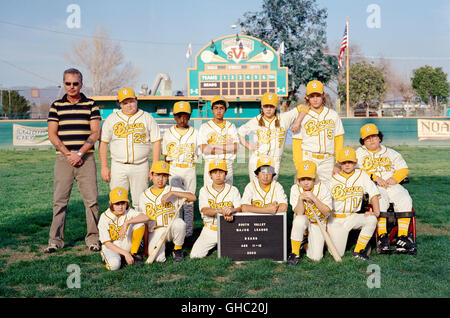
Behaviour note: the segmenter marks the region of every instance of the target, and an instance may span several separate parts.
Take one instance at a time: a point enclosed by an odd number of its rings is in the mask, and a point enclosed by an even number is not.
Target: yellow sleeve
[[[335,158],[337,162],[337,154],[343,147],[344,139],[344,135],[338,135],[340,136],[335,136],[334,143],[334,148]]]
[[[399,183],[407,177],[409,173],[409,169],[407,168],[403,168],[405,169],[400,169],[396,171],[395,172],[392,177]]]
[[[293,139],[292,146],[293,155],[293,159],[296,169],[303,160],[302,155],[302,139]]]

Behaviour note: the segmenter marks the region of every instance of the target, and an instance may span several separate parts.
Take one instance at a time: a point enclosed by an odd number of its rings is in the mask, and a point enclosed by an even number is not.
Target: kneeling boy
[[[308,230],[308,244],[306,256],[311,259],[317,261],[321,260],[323,256],[324,242],[324,238],[317,223],[316,217],[318,217],[322,223],[326,222],[327,218],[330,213],[332,204],[332,198],[329,188],[323,183],[319,181],[316,182],[316,164],[311,161],[305,161],[298,165],[297,177],[299,181],[291,187],[290,198],[290,203],[295,214],[292,225],[291,238],[292,253],[289,255],[287,265],[296,265],[299,259],[300,247],[305,231]]]
[[[377,218],[380,212],[379,207],[379,197],[380,193],[374,182],[370,178],[368,174],[363,170],[355,168],[357,162],[355,150],[351,148],[345,147],[338,152],[338,162],[342,171],[333,176],[331,182],[331,192],[333,199],[333,213],[328,222],[328,231],[341,257],[344,254],[349,232],[353,229],[360,229],[360,233],[353,253],[353,257],[358,259],[369,260],[367,253],[366,247],[376,228],[377,222]],[[373,211],[362,213],[358,213],[361,209],[363,197],[366,192],[369,196],[369,201],[372,206]]]
[[[218,239],[216,215],[221,213],[226,221],[233,221],[233,214],[241,211],[241,199],[239,191],[237,188],[225,182],[227,173],[227,162],[224,160],[216,159],[209,163],[208,173],[212,181],[212,185],[205,184],[200,190],[199,195],[199,209],[204,222],[204,226],[201,233],[192,248],[190,258],[202,258],[206,256],[209,251],[217,245]]]
[[[107,269],[112,271],[120,268],[122,264],[122,257],[129,264],[142,264],[142,256],[137,254],[141,242],[144,235],[145,229],[143,223],[137,223],[127,228],[126,222],[130,219],[137,217],[140,213],[129,207],[128,191],[122,187],[117,187],[111,190],[110,195],[109,209],[104,212],[100,217],[98,225],[99,233],[99,237],[102,244],[102,248],[101,253],[103,261],[105,261]],[[120,239],[119,234],[125,224],[125,227],[123,239]]]
[[[149,254],[153,251],[159,239],[164,233],[166,229],[180,205],[182,199],[192,202],[196,201],[196,197],[194,193],[186,192],[182,189],[166,185],[169,178],[169,164],[164,161],[158,161],[153,163],[151,171],[153,185],[141,194],[139,201],[139,206],[142,213],[138,216],[124,223],[125,226],[137,223],[145,222],[149,222],[149,241],[148,248]],[[186,234],[186,224],[181,218],[177,218],[174,222],[167,236],[166,242],[173,242],[174,246],[173,257],[175,262],[181,262],[184,258],[182,247]],[[156,262],[165,262],[165,245],[163,245],[160,250],[156,258]]]

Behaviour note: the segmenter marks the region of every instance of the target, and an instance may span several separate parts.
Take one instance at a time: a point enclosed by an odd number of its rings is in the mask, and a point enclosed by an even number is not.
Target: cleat
[[[367,251],[365,250],[361,250],[358,252],[354,252],[352,253],[352,257],[356,259],[359,259],[370,262],[371,261],[367,254]]]
[[[293,253],[290,253],[288,257],[287,264],[288,265],[297,265],[299,261],[299,256]]]
[[[412,240],[410,237],[403,235],[398,238],[396,242],[396,246],[395,253],[398,254],[408,254],[413,255],[417,254],[417,249],[416,245]]]
[[[173,256],[174,262],[180,262],[184,260],[184,255],[182,250],[181,249],[179,250],[174,250],[172,254]]]
[[[143,263],[143,258],[142,256],[137,254],[133,254],[132,256],[134,261],[134,264],[137,265],[142,265]]]
[[[378,254],[389,254],[391,253],[389,239],[388,235],[386,233],[379,236],[376,243],[376,250]]]

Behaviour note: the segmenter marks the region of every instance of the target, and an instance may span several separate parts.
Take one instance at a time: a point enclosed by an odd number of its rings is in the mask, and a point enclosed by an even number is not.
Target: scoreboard
[[[273,48],[259,40],[249,36],[241,35],[239,36],[230,36],[219,39],[204,47],[196,56],[196,67],[188,69],[188,96],[200,96],[205,98],[222,95],[232,99],[237,97],[254,98],[260,98],[265,92],[272,92],[282,96],[287,96],[287,68],[279,66],[279,55]]]

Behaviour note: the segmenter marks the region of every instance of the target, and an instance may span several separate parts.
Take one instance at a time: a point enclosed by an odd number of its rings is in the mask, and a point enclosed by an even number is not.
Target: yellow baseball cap
[[[271,105],[277,107],[278,107],[278,98],[277,94],[270,92],[266,92],[262,97],[261,102],[261,106],[267,105]]]
[[[169,163],[168,163],[164,161],[157,161],[152,163],[151,172],[161,174],[166,174],[170,175],[169,168]]]
[[[361,138],[364,139],[369,136],[374,135],[378,135],[379,133],[379,131],[376,125],[372,123],[370,123],[363,126],[362,126],[360,130]]]
[[[269,166],[270,167],[268,171],[268,173],[276,174],[275,171],[274,167],[274,163],[273,158],[266,156],[260,156],[258,159],[255,171],[254,171],[256,175],[258,171],[261,167],[265,166]]]
[[[219,159],[217,159],[210,162],[208,168],[208,172],[210,172],[213,170],[217,170],[215,169],[221,170],[227,172],[227,165],[225,160]]]
[[[303,178],[310,178],[315,179],[316,175],[316,164],[313,162],[308,160],[303,162],[298,166],[297,173],[297,177],[298,179]]]
[[[128,195],[128,191],[124,188],[120,187],[116,187],[110,191],[110,202],[113,204],[120,202],[129,202]]]
[[[123,88],[118,91],[118,99],[119,103],[128,98],[136,98],[134,90],[131,88]]]
[[[316,93],[323,94],[324,92],[324,88],[322,82],[321,82],[317,80],[313,80],[309,82],[308,83],[306,87],[306,95],[311,95],[309,94]]]
[[[180,112],[191,114],[191,107],[189,102],[183,101],[179,101],[174,104],[173,113],[173,114],[182,113]]]
[[[229,107],[229,103],[228,102],[225,98],[225,97],[220,95],[220,96],[218,95],[216,96],[214,96],[211,102],[211,107],[216,103],[222,101],[225,105],[226,109],[227,108]]]
[[[344,162],[348,161],[355,162],[356,164],[357,160],[356,157],[356,153],[354,149],[349,147],[344,147],[338,152],[337,156],[338,162]]]

